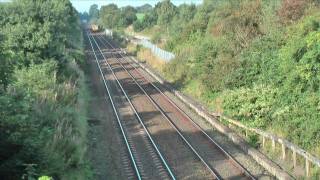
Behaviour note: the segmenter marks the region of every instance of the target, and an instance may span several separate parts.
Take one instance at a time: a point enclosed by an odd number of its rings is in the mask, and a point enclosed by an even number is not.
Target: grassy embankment
[[[147,63],[150,66],[157,71],[161,73],[162,73],[166,62],[152,53],[150,49],[139,46],[141,45],[137,45],[130,43],[127,46],[127,51],[133,55],[136,56],[139,61]]]

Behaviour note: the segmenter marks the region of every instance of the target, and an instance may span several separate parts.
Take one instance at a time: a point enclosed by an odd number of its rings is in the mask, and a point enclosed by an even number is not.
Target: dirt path
[[[115,117],[110,104],[106,99],[106,94],[100,74],[98,73],[98,69],[95,61],[93,56],[86,52],[87,56],[87,74],[88,78],[87,82],[91,95],[89,114],[89,120],[88,145],[89,143],[88,153],[94,173],[94,179],[102,180],[103,179],[126,179],[124,174],[121,170],[123,154],[125,154],[125,149],[123,149],[121,138],[119,135]]]

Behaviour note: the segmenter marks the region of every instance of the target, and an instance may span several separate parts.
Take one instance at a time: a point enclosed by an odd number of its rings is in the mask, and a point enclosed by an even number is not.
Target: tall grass
[[[153,54],[151,50],[146,48],[140,47],[135,47],[131,45],[130,44],[129,49],[128,47],[129,51],[134,52],[136,51],[136,55],[139,61],[145,62],[150,66],[157,71],[162,74],[164,69],[164,67],[166,64],[166,62],[162,59]],[[137,48],[136,49],[136,50],[133,49]]]

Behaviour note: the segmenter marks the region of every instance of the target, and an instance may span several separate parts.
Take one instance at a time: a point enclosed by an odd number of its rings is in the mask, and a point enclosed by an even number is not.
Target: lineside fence
[[[169,61],[175,58],[175,55],[172,53],[164,50],[158,47],[152,43],[148,40],[147,39],[144,39],[136,41],[139,45],[141,45],[146,48],[149,48],[152,52],[154,54],[160,58],[168,62]]]
[[[245,133],[245,137],[249,137],[249,133],[253,133],[261,137],[262,139],[262,145],[263,149],[266,145],[268,139],[271,143],[272,151],[275,152],[277,144],[279,144],[281,149],[281,157],[284,161],[288,158],[288,154],[291,153],[291,157],[292,163],[294,168],[297,167],[297,163],[298,155],[302,158],[304,159],[305,175],[310,178],[311,172],[311,167],[313,166],[318,168],[319,170],[320,166],[320,159],[313,155],[309,153],[305,150],[292,143],[287,140],[270,133],[263,131],[259,129],[253,128],[248,127],[237,121],[225,116],[213,114],[211,114],[217,117],[222,123],[226,124],[232,129],[238,128],[239,129],[243,132]]]
[[[135,39],[131,41],[134,43],[140,45],[151,50],[152,53],[161,59],[162,59],[167,62],[175,58],[175,55],[172,53],[164,50],[158,47],[154,44],[148,39],[145,38],[147,37],[133,35],[135,34],[133,33],[132,33],[129,35]],[[108,29],[105,29],[105,34],[108,36],[113,36],[113,34],[112,30]]]

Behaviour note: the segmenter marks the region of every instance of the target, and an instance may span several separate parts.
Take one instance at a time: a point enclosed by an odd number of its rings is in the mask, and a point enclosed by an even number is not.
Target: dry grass
[[[136,45],[132,43],[128,43],[127,48],[126,46],[126,51],[131,54],[136,55],[137,51],[137,45]]]
[[[139,61],[141,61],[145,62],[149,65],[154,69],[161,73],[163,73],[164,67],[166,63],[165,61],[160,58],[159,58],[152,53],[150,49],[142,48],[137,52],[137,57]]]

